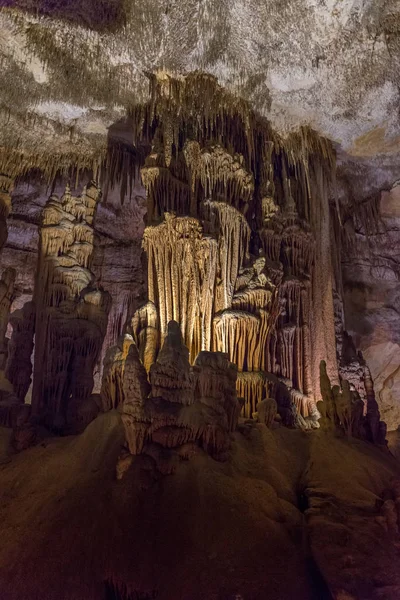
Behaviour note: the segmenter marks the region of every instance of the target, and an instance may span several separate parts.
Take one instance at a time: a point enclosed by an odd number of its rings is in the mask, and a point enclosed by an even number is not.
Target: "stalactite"
[[[293,374],[294,376],[293,365],[294,358],[293,353],[294,341],[296,330],[296,326],[294,325],[287,324],[278,331],[279,342],[279,347],[280,349],[279,354],[280,368],[282,376],[290,380],[291,384],[293,381]]]
[[[254,359],[256,349],[259,341],[260,319],[255,315],[241,311],[227,310],[217,315],[214,319],[214,341],[213,346],[214,350],[227,353],[231,362],[236,364],[239,372],[244,371],[253,371],[255,366]]]
[[[329,243],[320,233],[321,225],[326,225],[327,181],[334,166],[334,154],[329,143],[305,128],[283,140],[241,100],[226,94],[213,77],[198,72],[176,79],[163,70],[150,75],[151,98],[148,105],[132,109],[135,144],[151,144],[151,151],[142,170],[142,178],[147,192],[148,214],[143,246],[148,259],[148,295],[155,325],[148,326],[146,311],[136,314],[130,327],[147,372],[156,359],[170,320],[178,321],[192,365],[199,351],[211,349],[226,353],[237,366],[240,378],[255,373],[272,373],[284,380],[287,422],[311,426],[307,420],[316,414],[315,399],[319,385],[313,366],[315,351],[313,344],[324,336],[313,324],[315,297],[317,305],[324,296],[326,315],[330,316],[328,275],[322,272],[322,264],[327,266]],[[246,392],[245,412],[249,417],[256,409],[256,392]],[[314,274],[324,278],[324,292],[318,296]]]
[[[247,418],[252,418],[253,414],[257,411],[257,404],[270,396],[272,392],[272,386],[270,381],[263,372],[238,372],[236,386],[237,392],[237,396],[244,399],[243,415]]]
[[[186,143],[183,149],[186,164],[188,169],[192,192],[193,194],[201,183],[205,199],[222,197],[225,202],[245,215],[254,192],[254,182],[252,174],[245,169],[243,156],[238,154],[232,155],[220,146],[210,146],[202,150],[198,142],[192,141]],[[198,211],[197,202],[193,209]]]
[[[144,235],[144,246],[148,260],[149,300],[157,306],[158,311],[161,336],[165,336],[168,321],[173,320],[179,321],[185,343],[189,348],[192,362],[200,350],[209,350],[211,343],[211,321],[212,317],[217,258],[217,248],[216,241],[209,237],[204,237],[198,220],[187,217],[182,218],[166,213],[164,222],[158,226],[146,228]]]
[[[333,268],[331,256],[333,250],[330,246],[330,215],[327,184],[321,163],[310,164],[314,172],[310,178],[310,182],[313,212],[310,219],[316,242],[316,257],[312,275],[312,302],[310,318],[311,359],[314,394],[318,388],[319,382],[319,375],[318,366],[321,360],[326,360],[328,375],[335,384],[338,380],[338,367],[336,355],[333,297]]]
[[[23,402],[31,385],[32,365],[31,359],[34,345],[35,307],[33,302],[28,302],[20,309],[13,312],[10,317],[10,321],[13,331],[8,346],[8,358],[6,368],[6,376],[13,386],[15,395]]]
[[[205,231],[216,237],[218,241],[219,261],[219,277],[221,281],[220,285],[217,287],[215,297],[215,309],[217,312],[225,309],[231,306],[236,283],[239,273],[247,257],[250,237],[250,229],[244,216],[234,208],[222,202],[215,202],[208,200],[203,205],[202,216],[205,222]]]
[[[16,272],[14,268],[7,268],[3,273],[0,282],[0,370],[3,371],[6,365],[8,352],[8,341],[6,334],[9,320],[10,310],[13,299],[14,287]]]
[[[93,388],[93,370],[99,356],[106,331],[111,299],[107,293],[93,286],[94,277],[90,270],[94,239],[93,224],[100,192],[93,182],[77,198],[72,196],[68,185],[62,198],[53,195],[44,207],[40,232],[39,260],[35,290],[36,313],[34,371],[32,405],[33,415],[58,431],[73,430],[75,424],[80,428],[80,423],[68,423],[68,416],[81,420],[78,412],[87,404]]]

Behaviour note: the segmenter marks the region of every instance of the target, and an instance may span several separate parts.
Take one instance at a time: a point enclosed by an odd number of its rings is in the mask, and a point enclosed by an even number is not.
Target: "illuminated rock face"
[[[330,241],[315,234],[321,224],[322,212],[329,229],[327,193],[323,188],[322,166],[315,165],[315,181],[311,178],[306,154],[295,169],[285,154],[276,150],[272,141],[261,144],[257,161],[253,155],[255,142],[250,142],[250,131],[242,144],[247,157],[217,144],[218,121],[210,120],[200,142],[187,136],[187,129],[180,129],[181,115],[174,116],[176,98],[160,79],[156,104],[161,119],[153,139],[153,147],[142,171],[142,179],[147,192],[148,210],[143,246],[147,259],[148,297],[154,314],[150,328],[145,316],[138,311],[133,318],[133,335],[141,357],[148,356],[144,366],[148,372],[166,334],[168,321],[178,321],[192,365],[200,351],[224,352],[238,368],[237,391],[244,399],[244,416],[251,417],[258,403],[268,397],[265,373],[270,373],[280,377],[290,392],[289,403],[303,419],[317,415],[315,401],[319,387],[319,375],[314,372],[311,365],[319,356],[328,360],[330,374],[336,381],[338,376],[334,343],[333,280],[332,264],[320,265],[320,257],[329,258]],[[321,309],[325,314],[325,327],[312,327],[311,321]],[[169,96],[171,103],[162,104]],[[315,206],[324,203],[324,210]]]
[[[106,330],[110,301],[109,295],[94,285],[94,278],[90,269],[94,235],[93,222],[100,191],[92,182],[78,198],[73,197],[67,187],[63,198],[51,196],[43,211],[38,266],[34,300],[36,308],[34,369],[32,407],[32,414],[56,430],[73,430],[75,424],[68,421],[68,415],[73,415],[72,422],[93,392],[93,371],[100,352]]]

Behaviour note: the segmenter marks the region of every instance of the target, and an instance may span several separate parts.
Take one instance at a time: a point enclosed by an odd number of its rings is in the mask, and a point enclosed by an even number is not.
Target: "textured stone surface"
[[[126,321],[143,301],[145,289],[141,260],[141,239],[144,227],[143,219],[145,211],[143,195],[145,191],[139,186],[121,207],[119,197],[119,189],[112,190],[99,205],[95,224],[95,237],[92,269],[95,275],[97,283],[101,285],[111,294],[113,302],[110,313],[107,332],[100,361],[95,373],[95,392],[100,391],[101,366],[107,348],[114,344],[122,331]],[[22,308],[25,303],[32,300],[37,263],[39,242],[38,226],[41,212],[48,197],[48,192],[44,186],[37,184],[28,185],[20,184],[15,190],[12,197],[12,211],[8,221],[8,239],[1,256],[1,268],[13,267],[17,270],[12,311]],[[55,193],[62,194],[63,184],[55,187]],[[7,335],[11,337],[11,327]]]
[[[389,429],[396,429],[400,423],[400,287],[399,279],[400,271],[400,218],[399,213],[400,197],[400,186],[398,185],[389,192],[382,192],[378,207],[381,220],[373,224],[369,237],[365,235],[365,228],[360,225],[356,231],[354,247],[344,251],[345,312],[347,329],[352,333],[356,345],[360,348],[369,367],[375,384],[375,390],[382,417],[387,423]]]
[[[8,430],[0,431],[0,495],[1,507],[0,584],[4,600],[39,597],[48,600],[96,600],[106,596],[107,584],[121,593],[108,595],[138,598],[209,600],[290,600],[353,599],[398,600],[400,587],[398,540],[376,520],[384,514],[385,490],[393,488],[393,478],[399,478],[399,465],[392,457],[363,442],[342,440],[319,432],[311,435],[282,428],[271,430],[261,424],[253,427],[246,438],[239,433],[233,434],[232,461],[224,463],[214,461],[203,452],[180,462],[174,476],[153,479],[147,459],[139,456],[121,481],[115,481],[115,463],[125,436],[120,418],[115,410],[97,418],[79,438],[49,439],[12,459],[4,450],[7,446]]]
[[[105,141],[108,126],[123,116],[126,108],[147,95],[146,72],[162,67],[180,73],[201,69],[216,75],[221,83],[246,98],[281,131],[307,123],[337,142],[346,172],[363,173],[362,184],[382,186],[393,183],[398,156],[400,130],[398,109],[399,35],[399,0],[362,1],[272,0],[189,0],[159,1],[137,0],[121,4],[124,26],[115,20],[115,1],[106,13],[102,3],[93,19],[93,1],[78,10],[72,8],[76,2],[35,4],[39,11],[65,19],[39,19],[31,12],[4,11],[0,18],[0,43],[4,63],[0,96],[3,106],[17,126],[2,130],[2,142],[20,139],[22,116],[26,111],[41,117],[24,136],[23,142],[32,147],[57,147],[57,153],[70,142],[69,129],[74,128],[74,150],[98,147]],[[29,7],[33,2],[7,0],[7,6]],[[90,32],[88,24],[101,31]],[[55,139],[57,123],[61,126]]]

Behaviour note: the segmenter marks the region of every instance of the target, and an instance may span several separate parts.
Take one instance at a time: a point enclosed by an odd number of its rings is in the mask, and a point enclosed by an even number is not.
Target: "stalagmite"
[[[236,428],[241,408],[240,404],[237,399],[236,390],[237,367],[228,360],[228,356],[223,353],[201,351],[197,357],[195,363],[195,369],[197,372],[197,378],[196,397],[202,403],[210,407],[218,414],[226,414],[228,431],[234,431]]]
[[[124,401],[123,384],[124,373],[126,360],[130,349],[134,342],[132,336],[126,334],[119,338],[117,345],[109,348],[105,355],[101,391],[102,406],[104,411],[110,410],[118,407]]]
[[[258,422],[264,424],[269,428],[271,428],[274,422],[275,418],[277,414],[277,404],[275,400],[271,398],[266,398],[268,399],[263,400],[257,404],[257,418]]]
[[[57,431],[72,430],[76,426],[81,429],[81,420],[87,419],[92,409],[95,415],[96,408],[93,403],[87,407],[93,387],[93,371],[100,354],[102,344],[107,327],[107,321],[111,300],[108,294],[94,286],[94,277],[90,270],[94,239],[93,223],[100,192],[93,182],[77,197],[72,196],[68,186],[61,200],[56,195],[50,198],[43,211],[40,241],[39,260],[34,298],[36,307],[34,371],[32,406],[33,415]]]
[[[219,461],[225,459],[230,446],[230,433],[236,429],[241,406],[236,396],[236,367],[230,362],[225,354],[201,351],[192,368],[189,362],[189,351],[184,345],[178,322],[171,321],[168,325],[168,332],[156,362],[150,368],[150,386],[147,379],[147,374],[135,345],[131,346],[126,360],[123,381],[124,399],[120,407],[125,430],[127,446],[131,455],[144,454],[151,457],[157,469],[164,474],[172,473],[180,456],[188,457],[194,447],[200,447]],[[120,477],[125,468],[127,458],[122,454],[117,469]]]
[[[140,358],[144,365],[148,373],[151,366],[155,361],[160,347],[160,334],[159,330],[157,309],[153,302],[147,302],[144,306],[138,309],[135,313],[131,321],[130,328],[134,340],[139,351]]]
[[[335,385],[332,387],[328,376],[325,361],[321,361],[320,369],[321,375],[321,394],[324,400],[318,404],[323,415],[322,422],[323,427],[332,431],[339,433],[343,433],[348,437],[356,437],[386,447],[385,437],[386,431],[385,424],[381,422],[379,413],[374,396],[373,391],[370,386],[370,379],[366,373],[367,386],[369,390],[370,398],[370,417],[364,415],[364,403],[357,392],[350,389],[350,383],[344,379],[341,380],[341,386]]]
[[[366,393],[366,426],[368,439],[373,443],[379,445],[386,446],[386,424],[380,420],[380,413],[376,399],[373,383],[370,371],[367,365],[364,362],[364,382]]]
[[[144,236],[144,246],[148,259],[149,300],[158,308],[160,330],[162,338],[166,335],[167,324],[171,319],[179,322],[185,343],[189,348],[192,362],[200,350],[209,350],[211,343],[211,324],[216,273],[217,249],[215,240],[202,234],[202,229],[198,220],[186,217],[179,217],[166,213],[164,222],[157,226],[146,228]]]
[[[131,344],[126,358],[123,376],[123,400],[119,408],[122,416],[128,448],[132,455],[136,455],[141,453],[146,439],[151,420],[150,414],[146,413],[146,401],[150,393],[151,389],[147,379],[147,374],[145,369],[139,358],[138,351],[135,344]]]
[[[187,348],[184,344],[179,325],[175,320],[168,323],[167,335],[156,361],[152,366],[150,370],[150,381],[152,388],[152,397],[159,397],[169,402],[173,402],[185,405],[191,405],[194,401],[194,377],[190,367],[189,358],[189,352]]]

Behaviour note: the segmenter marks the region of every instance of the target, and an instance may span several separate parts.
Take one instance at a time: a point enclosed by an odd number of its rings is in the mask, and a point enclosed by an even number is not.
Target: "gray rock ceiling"
[[[109,126],[125,115],[130,106],[147,98],[148,86],[147,72],[162,68],[179,75],[198,69],[211,73],[229,90],[244,97],[283,134],[306,123],[332,140],[338,149],[339,173],[355,197],[364,198],[381,188],[389,186],[399,177],[400,135],[400,0],[115,0],[111,2],[89,0],[56,2],[41,0],[2,0],[3,9],[0,13],[0,53],[2,63],[0,93],[1,116],[0,145],[32,150],[90,152],[105,144]]]

